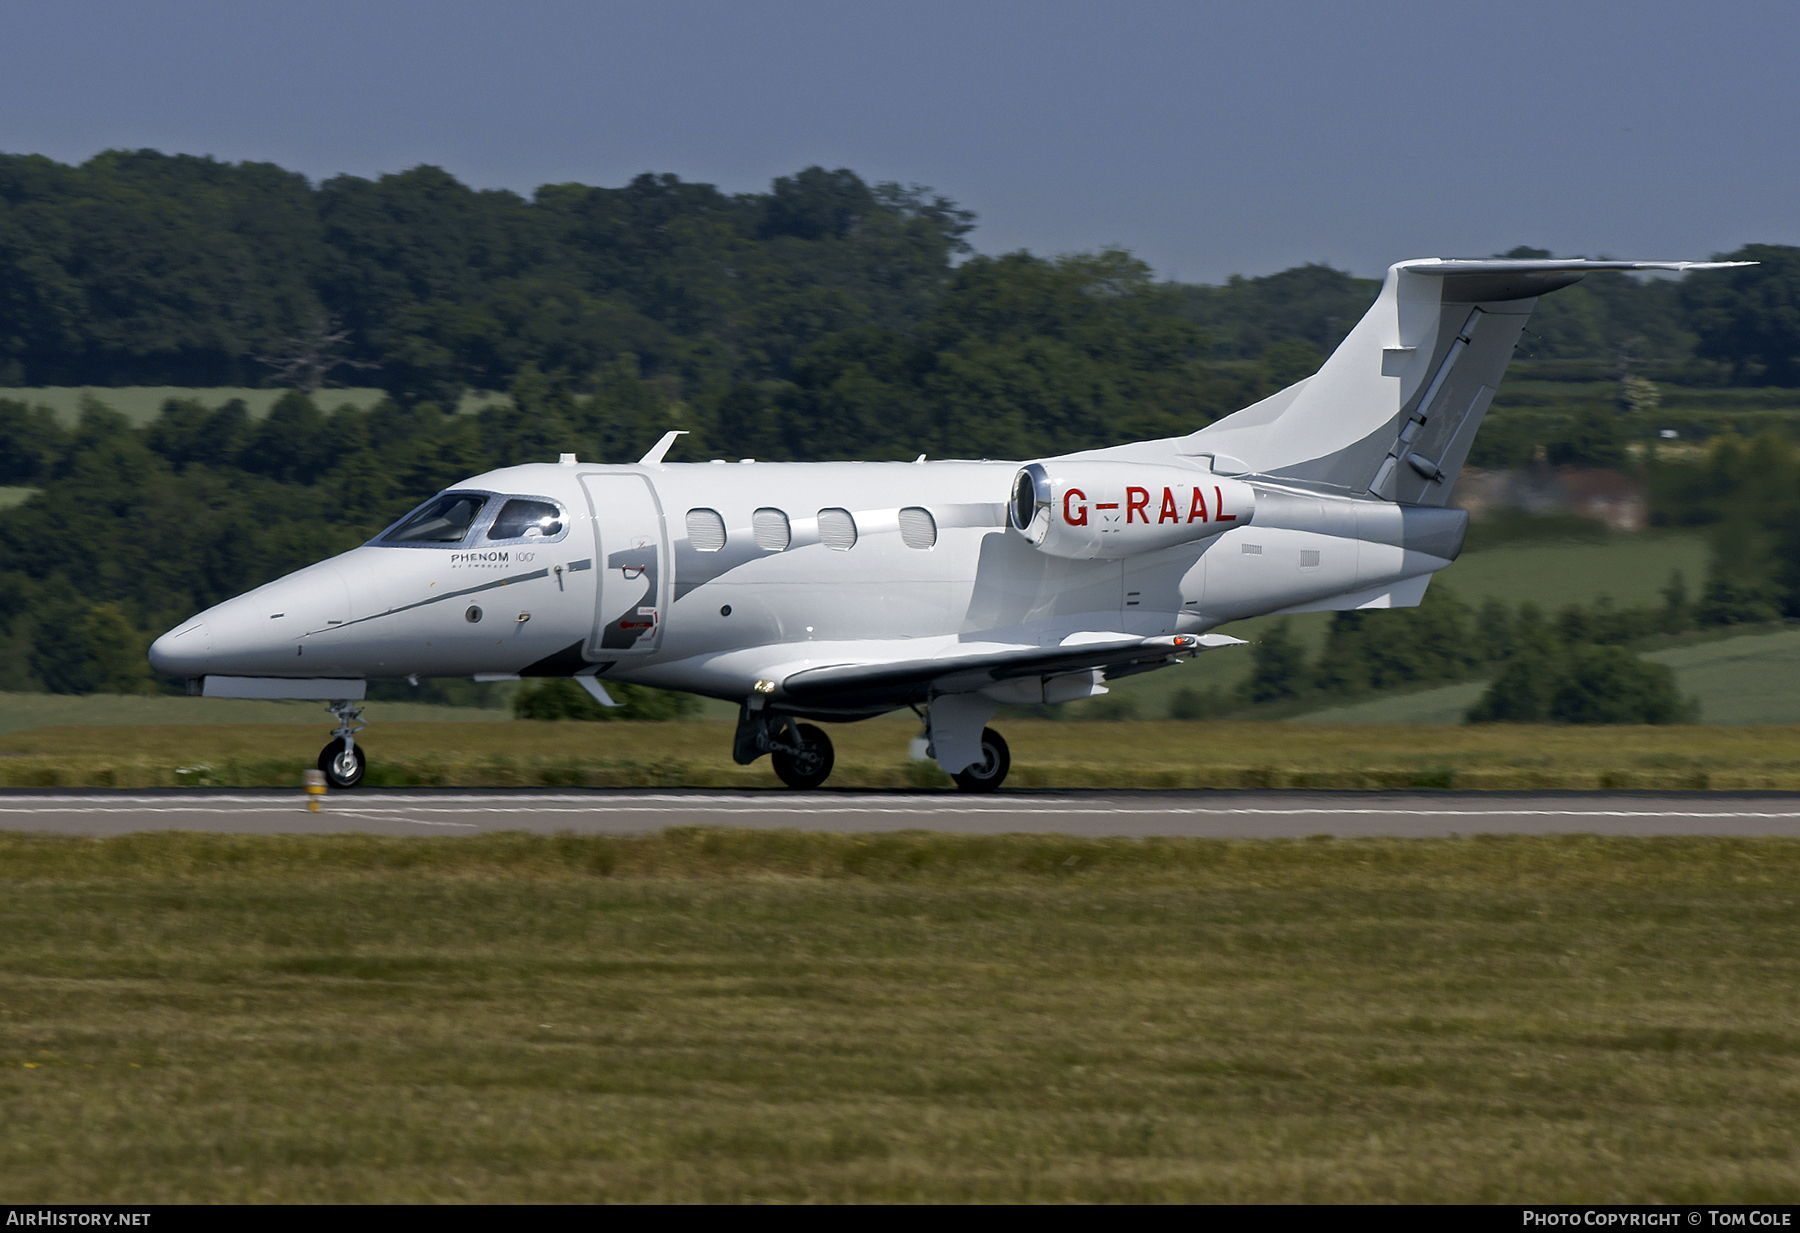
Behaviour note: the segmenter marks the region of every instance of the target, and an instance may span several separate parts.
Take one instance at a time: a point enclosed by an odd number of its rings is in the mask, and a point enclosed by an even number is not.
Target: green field
[[[1705,537],[1693,534],[1647,533],[1638,535],[1616,535],[1602,542],[1511,545],[1467,553],[1439,575],[1432,585],[1449,585],[1462,600],[1477,607],[1491,596],[1511,605],[1532,601],[1549,614],[1570,603],[1589,605],[1601,597],[1609,597],[1620,606],[1661,604],[1661,592],[1675,569],[1684,572],[1690,596],[1696,594],[1705,580],[1709,551]]]
[[[1682,442],[1705,441],[1730,432],[1749,438],[1769,431],[1791,439],[1800,435],[1800,392],[1791,388],[1690,385],[1657,379],[1660,404],[1653,409],[1618,413],[1615,423],[1621,435],[1631,440],[1631,446],[1654,443],[1659,448],[1668,448],[1659,435],[1665,429],[1677,431]],[[1598,365],[1578,378],[1567,372],[1552,374],[1515,359],[1496,395],[1488,423],[1504,433],[1507,421],[1532,415],[1555,417],[1615,403],[1617,376]]]
[[[51,409],[66,425],[77,421],[84,401],[91,398],[124,415],[135,424],[148,424],[160,414],[163,404],[170,399],[194,399],[210,406],[220,406],[233,399],[243,399],[252,417],[260,419],[287,390],[243,387],[0,387],[0,400],[14,400]],[[365,411],[387,396],[383,390],[367,388],[329,388],[316,391],[312,399],[327,412],[349,404]],[[467,413],[506,399],[505,395],[474,391],[463,398],[458,410]]]
[[[1674,671],[1680,693],[1700,699],[1702,722],[1709,725],[1767,725],[1800,724],[1800,629],[1778,629],[1650,652],[1644,658],[1666,664]],[[1348,705],[1325,707],[1294,718],[1303,722],[1331,724],[1457,724],[1486,688],[1486,682],[1467,682],[1404,694],[1391,694]]]
[[[1155,721],[1084,724],[1010,718],[997,725],[1013,748],[1009,788],[1630,789],[1800,789],[1800,727],[1536,727],[1524,725],[1398,726]],[[666,786],[779,788],[768,759],[742,767],[732,762],[730,723],[387,722],[373,705],[374,724],[358,741],[368,752],[370,786]],[[145,726],[141,727],[52,726],[0,736],[0,787],[296,786],[324,743],[327,724]],[[949,786],[936,764],[910,761],[906,753],[913,726],[899,720],[829,726],[838,753],[832,788],[908,788]]]
[[[1790,629],[1650,652],[1644,657],[1673,668],[1681,691],[1701,698],[1703,721],[1710,724],[1760,724],[1800,722],[1800,631]]]
[[[1533,601],[1549,616],[1570,603],[1588,605],[1606,596],[1620,606],[1662,604],[1660,592],[1674,570],[1684,571],[1690,595],[1697,594],[1705,579],[1709,548],[1703,535],[1660,533],[1618,535],[1593,543],[1533,542],[1468,552],[1434,579],[1432,586],[1449,589],[1473,608],[1493,596],[1512,606]],[[1206,653],[1178,667],[1122,680],[1109,686],[1113,698],[1130,699],[1143,719],[1167,714],[1170,698],[1179,688],[1232,690],[1249,675],[1252,660],[1247,648],[1226,648]],[[1315,661],[1326,640],[1333,613],[1312,613],[1285,617],[1262,617],[1228,624],[1217,631],[1254,641],[1277,621],[1288,621],[1290,633]],[[1411,718],[1388,721],[1347,718],[1343,722],[1448,722],[1440,718]],[[1783,718],[1755,722],[1800,722],[1799,703]],[[1382,699],[1368,706],[1397,705],[1410,715],[1402,699]],[[1431,704],[1431,714],[1444,713],[1442,705]],[[1072,704],[1069,714],[1078,714],[1083,704]]]
[[[1790,1202],[1800,1185],[1792,1112],[1800,1093],[1800,845],[1790,841],[1565,837],[1391,841],[1196,841],[679,831],[651,838],[490,836],[456,839],[147,835],[102,841],[0,835],[0,1101],[0,1182],[11,1203],[686,1201]]]
[[[161,725],[318,724],[322,733],[334,723],[321,702],[265,701],[169,696],[75,695],[0,693],[0,736],[53,724],[101,727]],[[394,702],[371,702],[366,705],[368,717],[413,722],[496,722],[511,719],[510,711]],[[98,738],[104,742],[114,738],[103,732]]]
[[[1291,717],[1288,722],[1313,724],[1390,725],[1461,725],[1468,711],[1488,688],[1488,681],[1465,682],[1408,692],[1390,693],[1357,702],[1323,707]]]

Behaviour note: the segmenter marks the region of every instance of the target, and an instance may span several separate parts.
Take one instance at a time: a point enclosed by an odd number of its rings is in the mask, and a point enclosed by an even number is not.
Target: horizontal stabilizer
[[[1678,272],[1744,267],[1759,264],[1753,261],[1702,262],[1694,261],[1622,261],[1575,259],[1449,259],[1433,258],[1402,262],[1399,268],[1422,274],[1464,274],[1508,270],[1520,272],[1578,272],[1662,270]]]
[[[1442,302],[1471,304],[1532,298],[1577,282],[1588,273],[1654,271],[1684,272],[1724,269],[1758,264],[1754,262],[1626,261],[1570,259],[1443,259],[1433,258],[1402,262],[1393,268],[1410,274],[1445,279]]]

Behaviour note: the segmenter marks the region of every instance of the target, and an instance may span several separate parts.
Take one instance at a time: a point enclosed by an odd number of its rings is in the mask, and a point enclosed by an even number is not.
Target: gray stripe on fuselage
[[[494,581],[432,597],[366,617],[359,618],[319,630],[308,631],[308,636],[314,633],[333,632],[348,628],[354,625],[394,615],[421,607],[525,581],[547,577],[550,572],[546,567],[535,571]]]

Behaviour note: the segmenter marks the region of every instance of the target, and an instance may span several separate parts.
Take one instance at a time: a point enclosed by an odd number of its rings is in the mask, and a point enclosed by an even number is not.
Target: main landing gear
[[[1004,738],[991,728],[983,727],[981,735],[981,760],[967,767],[952,777],[958,789],[966,793],[990,793],[1000,787],[1010,770],[1010,751]]]
[[[834,766],[835,755],[832,743],[825,732],[813,725],[800,723],[792,726],[794,748],[779,748],[772,751],[771,762],[776,774],[788,787],[799,790],[817,788],[825,782]]]
[[[767,709],[762,698],[754,697],[742,707],[734,742],[734,761],[747,766],[767,752],[775,772],[786,786],[800,791],[821,787],[833,769],[835,756],[831,740],[820,728]],[[978,746],[972,748],[965,743],[975,738],[973,726],[962,728],[959,737],[943,737],[962,741],[962,756],[975,758],[951,776],[959,791],[975,794],[993,792],[1001,786],[1010,771],[1010,752],[1006,740],[992,728],[980,727]],[[940,701],[940,725],[947,723],[955,707]],[[942,760],[934,744],[929,756]],[[993,714],[991,705],[984,708],[987,715]],[[974,713],[982,714],[978,703]]]
[[[771,712],[760,705],[763,701],[759,696],[742,707],[734,744],[734,760],[741,765],[749,765],[764,753],[770,754],[773,768],[784,784],[796,790],[808,790],[822,786],[836,763],[834,749],[827,734],[814,725],[796,722],[792,716]]]
[[[318,767],[323,773],[329,786],[338,789],[352,789],[361,782],[366,768],[366,754],[355,742],[355,734],[367,726],[361,719],[362,708],[343,700],[331,700],[327,709],[338,719],[338,726],[331,734],[331,739],[319,754]]]

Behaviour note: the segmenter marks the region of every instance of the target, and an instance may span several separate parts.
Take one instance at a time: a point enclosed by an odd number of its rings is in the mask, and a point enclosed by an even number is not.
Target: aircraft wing
[[[778,679],[782,692],[790,703],[833,709],[888,708],[925,702],[932,693],[970,692],[1004,681],[1035,676],[1050,676],[1099,668],[1116,677],[1148,669],[1210,647],[1241,644],[1243,640],[1217,634],[1144,637],[1132,635],[1085,636],[1056,646],[977,644],[965,651],[954,647],[929,657],[868,660],[802,667]]]

